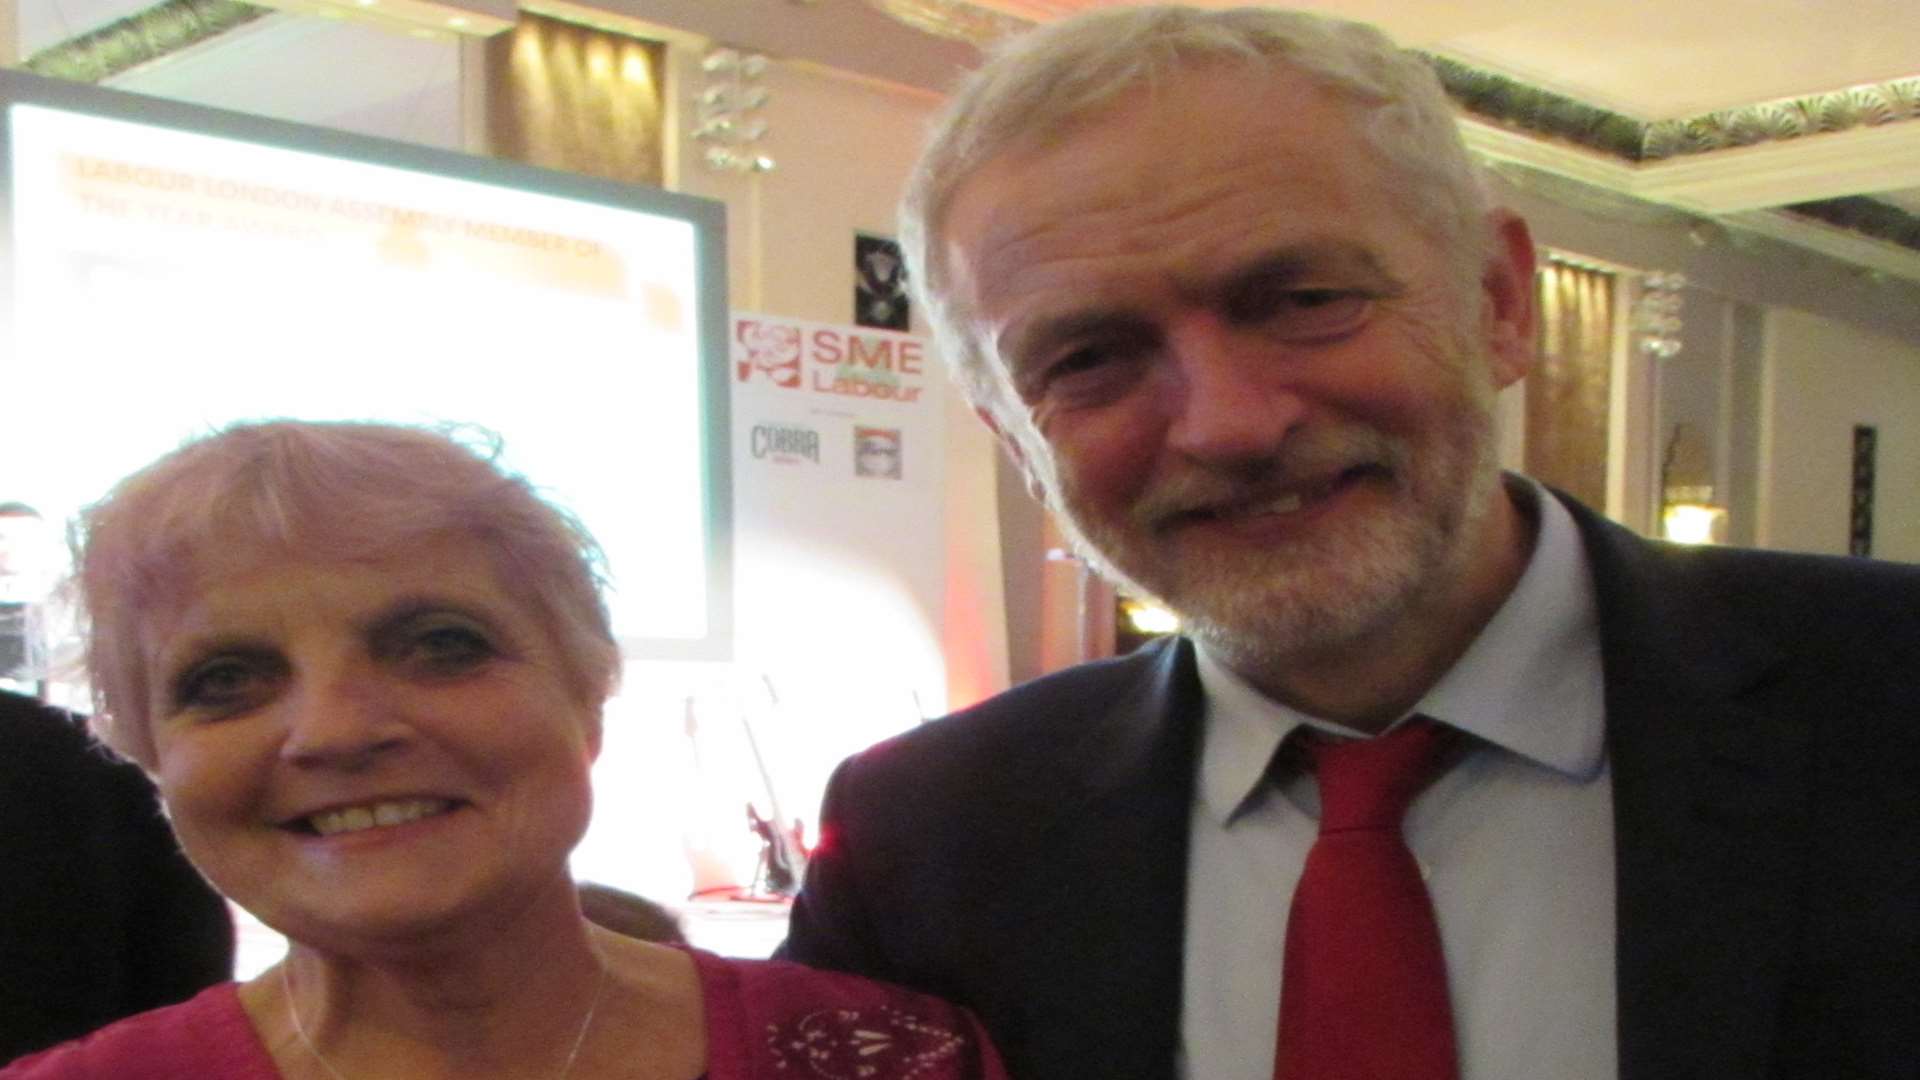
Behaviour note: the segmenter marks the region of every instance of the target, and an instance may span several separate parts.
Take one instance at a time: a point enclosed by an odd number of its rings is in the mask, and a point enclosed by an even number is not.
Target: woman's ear
[[[590,762],[597,762],[603,746],[604,718],[604,704],[583,705],[583,732]]]

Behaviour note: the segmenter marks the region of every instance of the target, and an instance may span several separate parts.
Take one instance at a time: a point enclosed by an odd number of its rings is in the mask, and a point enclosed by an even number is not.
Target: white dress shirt
[[[1464,1080],[1595,1080],[1616,1075],[1612,789],[1603,746],[1603,683],[1591,573],[1575,526],[1565,507],[1529,479],[1509,477],[1509,490],[1538,509],[1539,529],[1533,554],[1516,588],[1459,662],[1416,706],[1416,711],[1472,734],[1473,748],[1414,801],[1403,827],[1426,878],[1440,928]],[[1356,734],[1268,700],[1202,649],[1198,659],[1206,710],[1191,837],[1180,1067],[1186,1080],[1271,1080],[1288,904],[1317,830],[1317,795],[1310,775],[1268,783],[1268,763],[1287,734],[1304,722],[1341,734]]]

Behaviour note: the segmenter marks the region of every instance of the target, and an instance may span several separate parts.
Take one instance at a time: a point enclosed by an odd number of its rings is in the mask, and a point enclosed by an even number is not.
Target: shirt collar
[[[1462,657],[1418,703],[1414,709],[1543,766],[1580,780],[1597,776],[1603,760],[1604,700],[1596,607],[1589,564],[1570,512],[1535,480],[1509,474],[1507,493],[1534,511],[1539,523],[1533,553],[1515,588]],[[1307,723],[1337,733],[1355,734],[1270,700],[1201,646],[1197,648],[1198,672],[1206,703],[1199,786],[1202,803],[1221,825],[1225,825],[1259,787],[1276,748],[1295,728]]]

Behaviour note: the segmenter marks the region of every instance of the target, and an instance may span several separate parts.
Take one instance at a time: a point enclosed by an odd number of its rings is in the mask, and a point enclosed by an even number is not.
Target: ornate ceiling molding
[[[270,10],[237,0],[170,0],[37,52],[20,66],[37,74],[82,82],[98,82],[219,35],[268,14]]]
[[[1643,149],[1646,158],[1653,159],[1721,150],[1874,126],[1920,121],[1920,76],[1716,112],[1692,118],[1657,122],[1647,126]]]
[[[1847,185],[1845,171],[1832,156],[1801,143],[1754,147],[1731,152],[1732,160],[1694,159],[1639,164],[1563,142],[1543,139],[1468,115],[1460,121],[1468,147],[1496,172],[1525,187],[1529,173],[1561,178],[1579,189],[1677,213],[1676,225],[1700,216],[1806,247],[1842,260],[1920,283],[1920,247],[1914,244],[1920,218],[1887,203],[1857,196],[1806,202],[1811,182]],[[1920,154],[1920,126],[1906,132],[1858,131],[1834,135],[1834,139],[1882,141],[1897,134],[1907,140],[1906,162]],[[1575,205],[1581,200],[1562,188],[1546,197]],[[1886,155],[1855,152],[1841,155],[1853,161],[1869,161]],[[1609,206],[1601,213],[1619,214],[1619,206]],[[1803,192],[1783,201],[1780,192]]]
[[[906,25],[936,35],[984,46],[1035,25],[1030,21],[991,10],[966,0],[868,0],[869,4]]]
[[[1563,140],[1631,163],[1644,160],[1645,123],[1447,57],[1421,52],[1420,56],[1433,68],[1450,98],[1472,116],[1513,129]]]
[[[1856,193],[1905,186],[1920,147],[1920,76],[1658,122],[1640,121],[1447,58],[1423,53],[1463,112],[1468,142],[1483,155],[1694,212],[1750,217],[1762,208],[1782,206],[1780,217],[1920,253],[1920,215]],[[259,18],[269,10],[238,0],[166,0],[156,6],[37,53],[21,65],[31,72],[94,83],[194,45]],[[903,24],[940,37],[985,45],[1074,8],[1069,0],[865,0],[869,5]]]
[[[1920,153],[1920,77],[1752,106],[1681,120],[1645,123],[1447,59],[1428,55],[1448,92],[1468,114],[1462,124],[1470,145],[1483,154],[1702,213],[1729,214],[1774,207],[1876,240],[1920,252],[1920,216],[1857,193],[1904,186]]]
[[[1920,76],[1825,93],[1761,103],[1685,118],[1647,122],[1611,112],[1449,58],[1422,53],[1435,70],[1450,96],[1469,112],[1489,120],[1571,142],[1633,162],[1650,162],[1873,127],[1920,121]]]
[[[1645,122],[1443,56],[1421,52],[1461,110],[1469,143],[1481,154],[1700,213],[1741,213],[1784,204],[1786,212],[1912,251],[1920,251],[1920,215],[1853,193],[1901,186],[1920,147],[1920,76],[1664,121]],[[1044,0],[866,0],[898,21],[930,33],[983,46],[1074,6]]]
[[[1878,239],[1920,252],[1920,217],[1883,201],[1859,196],[1798,203],[1787,208],[1793,212],[1849,231]]]

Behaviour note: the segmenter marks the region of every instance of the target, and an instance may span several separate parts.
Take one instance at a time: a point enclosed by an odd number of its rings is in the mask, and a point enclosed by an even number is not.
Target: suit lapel
[[[1038,1073],[1052,1080],[1173,1077],[1179,1032],[1189,816],[1201,697],[1190,644],[1175,640],[1158,646],[1143,679],[1106,703],[1085,755],[1052,781],[1069,792],[1048,819],[1033,823],[1032,859],[1014,875],[1023,884],[1020,910],[1008,912],[1011,946],[1029,977],[1028,1035]]]
[[[1793,900],[1802,866],[1805,733],[1800,726],[1764,711],[1760,682],[1779,657],[1776,645],[1732,617],[1695,571],[1712,554],[1655,547],[1573,505],[1593,565],[1599,604],[1616,827],[1620,1067],[1623,1080],[1767,1076],[1773,1018],[1778,1016],[1793,928]]]
[[[1570,502],[1592,562],[1598,595],[1616,824],[1619,1029],[1621,1080],[1712,1080],[1769,1076],[1771,1026],[1780,1009],[1804,849],[1806,730],[1765,709],[1764,677],[1780,656],[1776,643],[1735,620],[1694,570],[1700,554],[1654,546]],[[1139,678],[1093,709],[1083,753],[1066,762],[1044,812],[1032,815],[1028,863],[1007,869],[1024,885],[997,922],[1027,976],[1029,1059],[1048,1080],[1173,1077],[1180,1026],[1188,836],[1202,700],[1189,643],[1156,645]]]

